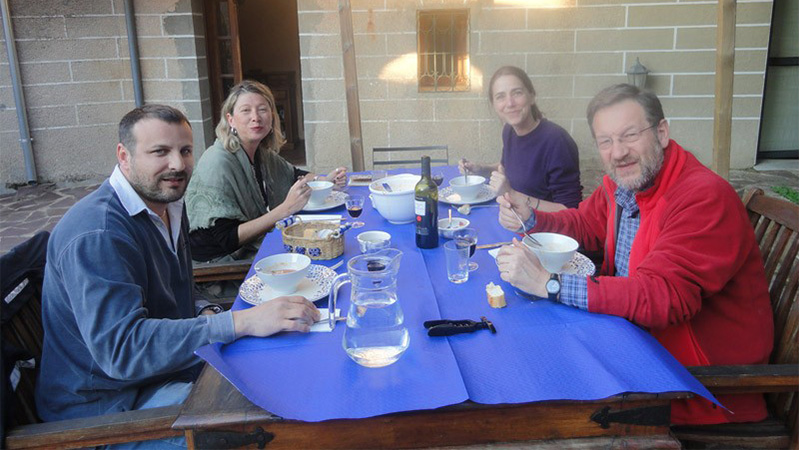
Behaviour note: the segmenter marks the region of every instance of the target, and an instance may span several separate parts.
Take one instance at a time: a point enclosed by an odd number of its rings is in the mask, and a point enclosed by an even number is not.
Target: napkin
[[[327,320],[329,316],[329,311],[326,309],[320,309],[320,320],[314,324],[310,328],[310,332],[328,332],[332,331],[329,325]],[[339,318],[341,310],[337,308],[335,311],[335,316]]]
[[[331,214],[302,214],[296,216],[304,222],[315,221],[340,221],[342,217],[341,215]]]

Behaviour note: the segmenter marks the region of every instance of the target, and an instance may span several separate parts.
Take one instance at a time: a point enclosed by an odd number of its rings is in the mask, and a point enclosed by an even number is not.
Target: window
[[[418,11],[418,86],[420,92],[441,92],[468,91],[470,87],[469,70],[469,17],[468,10],[440,10]]]

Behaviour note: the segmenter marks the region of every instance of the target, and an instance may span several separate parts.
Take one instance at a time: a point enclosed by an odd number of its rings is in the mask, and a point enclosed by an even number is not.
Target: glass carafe
[[[344,284],[351,283],[351,296],[343,339],[343,346],[349,357],[359,364],[366,367],[381,367],[389,365],[397,361],[409,346],[409,334],[404,324],[403,312],[397,297],[397,278],[402,252],[391,247],[377,252],[354,257],[347,264],[347,273],[340,275],[334,280],[329,298],[329,313],[331,330],[335,327],[335,312],[338,290]]]

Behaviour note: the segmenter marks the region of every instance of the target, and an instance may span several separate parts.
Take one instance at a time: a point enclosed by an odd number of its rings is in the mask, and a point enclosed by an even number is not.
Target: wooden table
[[[680,448],[679,442],[669,437],[670,399],[685,398],[692,394],[632,394],[595,401],[559,401],[497,405],[482,405],[471,402],[430,410],[404,412],[363,419],[343,419],[320,422],[306,422],[282,419],[252,404],[212,367],[206,365],[172,428],[185,431],[189,449],[248,448],[293,449],[313,449],[414,448],[544,440],[541,448],[563,448],[564,439],[593,438],[587,441],[579,439],[572,441],[572,448]],[[302,393],[298,393],[298,401],[303,401]]]

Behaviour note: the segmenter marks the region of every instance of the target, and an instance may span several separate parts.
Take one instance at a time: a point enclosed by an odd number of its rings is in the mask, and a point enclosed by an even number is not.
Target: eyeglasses
[[[659,124],[657,123],[641,130],[628,132],[618,137],[617,140],[621,143],[629,144],[637,142],[641,137],[642,133],[655,127]],[[603,137],[595,141],[598,149],[602,150],[606,150],[610,149],[613,145],[614,137]]]

